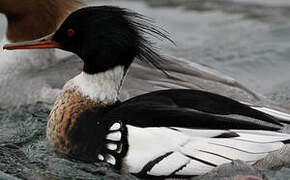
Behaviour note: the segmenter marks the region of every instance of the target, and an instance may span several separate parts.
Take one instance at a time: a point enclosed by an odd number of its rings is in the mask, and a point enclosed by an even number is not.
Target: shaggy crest
[[[69,28],[68,25],[75,24],[76,28],[88,31],[90,25],[95,24],[99,26],[90,29],[95,29],[93,35],[89,37],[91,41],[100,42],[105,36],[106,38],[104,45],[115,51],[110,54],[117,54],[118,49],[122,49],[125,53],[130,54],[142,61],[152,65],[167,75],[165,71],[162,67],[162,63],[164,62],[164,58],[160,55],[157,52],[153,42],[149,38],[151,36],[160,40],[164,39],[174,43],[169,37],[167,32],[161,28],[153,24],[152,20],[142,15],[127,9],[111,6],[99,6],[95,7],[87,7],[74,12],[66,19],[62,26]],[[54,34],[56,39],[60,39],[64,32],[58,33]],[[96,51],[96,49],[91,49],[90,52]],[[81,21],[85,18],[86,22]],[[85,40],[85,37],[80,38]],[[87,55],[82,58],[87,58]],[[82,34],[89,34],[87,32]],[[132,62],[128,62],[129,65]]]

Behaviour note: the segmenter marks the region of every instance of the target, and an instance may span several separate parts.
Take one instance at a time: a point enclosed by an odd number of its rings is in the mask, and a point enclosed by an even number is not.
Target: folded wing
[[[170,90],[163,90],[145,94],[131,99],[115,106],[110,111],[109,116],[120,117],[125,123],[140,127],[163,126],[169,126],[191,128],[220,129],[252,129],[275,130],[281,129],[282,125],[278,122],[279,120],[272,116],[231,99],[218,95],[202,91],[183,89],[172,89]]]
[[[199,175],[205,173],[222,164],[231,162],[238,159],[246,162],[252,164],[265,157],[269,154],[277,151],[283,147],[290,139],[290,135],[267,131],[237,130],[208,130],[192,129],[169,127],[140,128],[128,125],[128,136],[129,150],[125,160],[129,171],[141,177],[151,176],[172,177],[183,177]],[[222,137],[222,135],[229,134],[228,137]]]

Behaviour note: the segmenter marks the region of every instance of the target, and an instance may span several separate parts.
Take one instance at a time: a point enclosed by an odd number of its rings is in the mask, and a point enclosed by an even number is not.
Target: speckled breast
[[[72,145],[70,143],[67,136],[74,125],[79,116],[85,111],[94,107],[99,106],[105,106],[104,104],[91,100],[86,97],[82,96],[76,89],[69,89],[61,93],[57,99],[50,113],[48,122],[47,127],[47,137],[52,145],[54,145],[57,149],[66,153],[70,154],[71,149]]]

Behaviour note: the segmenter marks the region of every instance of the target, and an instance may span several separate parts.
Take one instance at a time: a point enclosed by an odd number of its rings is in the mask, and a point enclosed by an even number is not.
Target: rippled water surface
[[[290,1],[284,0],[163,0],[125,1],[94,1],[94,4],[112,4],[133,9],[148,16],[153,17],[160,26],[169,31],[177,46],[164,42],[158,44],[161,51],[190,60],[221,71],[237,79],[247,86],[261,93],[270,98],[290,106],[290,58]],[[0,179],[14,179],[18,178],[27,179],[95,179],[104,177],[110,179],[130,179],[134,177],[127,175],[121,176],[105,165],[97,165],[75,162],[53,150],[45,138],[45,132],[47,117],[50,109],[45,105],[41,103],[34,105],[21,107],[17,109],[0,109]],[[265,172],[265,176],[269,179],[290,179],[290,169],[285,167],[279,170],[273,170]],[[5,28],[2,15],[0,24],[1,38]]]

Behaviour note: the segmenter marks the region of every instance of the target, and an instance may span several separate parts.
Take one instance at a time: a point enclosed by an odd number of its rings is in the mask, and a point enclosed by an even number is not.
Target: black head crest
[[[78,54],[85,62],[84,70],[88,73],[95,73],[105,71],[117,65],[124,65],[127,69],[135,57],[136,58],[152,65],[165,73],[162,67],[163,57],[157,53],[153,43],[149,39],[150,36],[160,39],[165,39],[173,42],[168,36],[167,32],[153,24],[150,19],[140,14],[122,8],[110,6],[96,6],[83,8],[72,13],[64,22],[54,36],[53,40],[62,44],[64,49]]]

